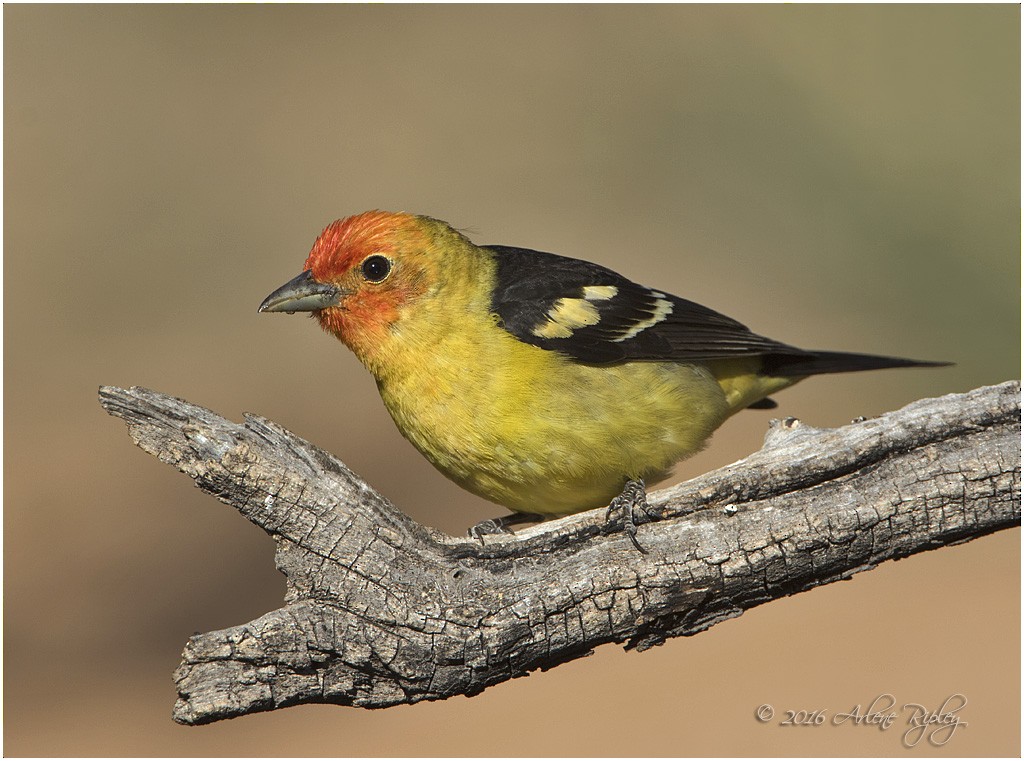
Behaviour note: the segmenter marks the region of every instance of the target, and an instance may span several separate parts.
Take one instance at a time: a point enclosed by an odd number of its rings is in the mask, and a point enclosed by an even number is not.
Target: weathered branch
[[[101,404],[126,422],[135,444],[192,477],[200,488],[232,506],[277,539],[276,563],[287,579],[286,605],[247,624],[190,638],[175,676],[179,694],[173,717],[181,723],[196,724],[299,703],[320,702],[376,707],[474,694],[493,684],[579,657],[601,643],[622,642],[642,650],[674,636],[694,634],[756,605],[852,575],[882,562],[1020,524],[1020,383],[1009,383],[915,403],[896,412],[836,429],[815,429],[791,420],[773,423],[762,450],[734,464],[650,497],[658,516],[638,532],[647,555],[638,554],[624,534],[606,529],[603,510],[572,516],[481,543],[450,537],[413,522],[329,454],[265,419],[248,415],[240,426],[192,404],[144,389],[100,388]]]

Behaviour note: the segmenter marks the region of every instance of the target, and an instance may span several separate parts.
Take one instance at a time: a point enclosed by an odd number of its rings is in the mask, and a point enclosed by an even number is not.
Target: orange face
[[[312,312],[323,328],[337,336],[359,354],[379,342],[390,327],[399,319],[401,306],[424,290],[424,272],[416,254],[427,244],[427,237],[418,218],[407,214],[371,211],[334,222],[326,227],[314,244],[305,264],[315,283],[335,285],[339,293],[337,303]]]

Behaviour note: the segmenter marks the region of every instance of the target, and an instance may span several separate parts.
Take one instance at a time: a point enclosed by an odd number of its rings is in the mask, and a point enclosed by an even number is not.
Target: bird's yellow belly
[[[706,366],[669,363],[639,362],[609,367],[592,367],[565,360],[553,377],[550,364],[530,361],[542,350],[517,342],[516,351],[496,352],[496,356],[511,358],[498,366],[486,361],[475,363],[478,369],[446,366],[442,360],[411,375],[379,379],[381,396],[401,431],[442,472],[467,490],[519,512],[561,515],[607,505],[629,478],[657,479],[676,462],[696,452],[731,412],[722,388]],[[441,350],[435,356],[462,356]]]

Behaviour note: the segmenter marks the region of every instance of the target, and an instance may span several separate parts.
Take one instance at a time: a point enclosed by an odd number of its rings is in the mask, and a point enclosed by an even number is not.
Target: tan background
[[[12,754],[648,755],[1019,755],[1019,533],[1014,531],[890,564],[848,582],[765,606],[702,634],[639,655],[606,645],[594,656],[465,698],[375,712],[330,706],[301,707],[192,729],[171,723],[172,671],[190,633],[242,623],[279,604],[283,590],[267,536],[132,445],[121,425],[95,403],[98,384],[143,385],[190,399],[238,420],[244,410],[264,414],[335,453],[419,520],[455,533],[497,510],[445,481],[398,435],[359,363],[306,318],[256,315],[261,298],[298,272],[315,235],[331,219],[375,207],[430,213],[471,231],[476,241],[522,245],[590,258],[638,279],[720,309],[770,336],[805,346],[955,360],[958,367],[815,379],[779,396],[780,412],[822,427],[896,408],[916,399],[1019,377],[1019,6],[542,7],[37,7],[4,7],[5,753]],[[863,726],[788,728],[756,723],[754,709],[847,711],[884,693],[937,708],[952,692],[967,695],[966,726],[944,748],[902,748],[903,723],[886,732]],[[677,480],[737,459],[758,447],[771,413],[748,412],[727,423],[706,452],[677,469]]]

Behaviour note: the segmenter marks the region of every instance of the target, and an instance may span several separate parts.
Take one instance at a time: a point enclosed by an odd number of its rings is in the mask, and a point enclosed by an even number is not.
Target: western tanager
[[[265,298],[260,312],[312,312],[322,327],[345,343],[374,376],[384,403],[401,432],[444,474],[471,492],[512,509],[517,514],[480,525],[493,532],[520,519],[557,516],[607,505],[623,510],[623,522],[635,544],[634,507],[645,507],[643,480],[660,479],[674,463],[700,450],[711,435],[731,414],[748,407],[775,407],[768,396],[813,374],[941,364],[870,355],[802,350],[753,333],[740,323],[701,305],[633,282],[606,268],[589,262],[521,248],[475,244],[442,220],[402,213],[371,211],[331,223],[316,239],[301,274]]]

